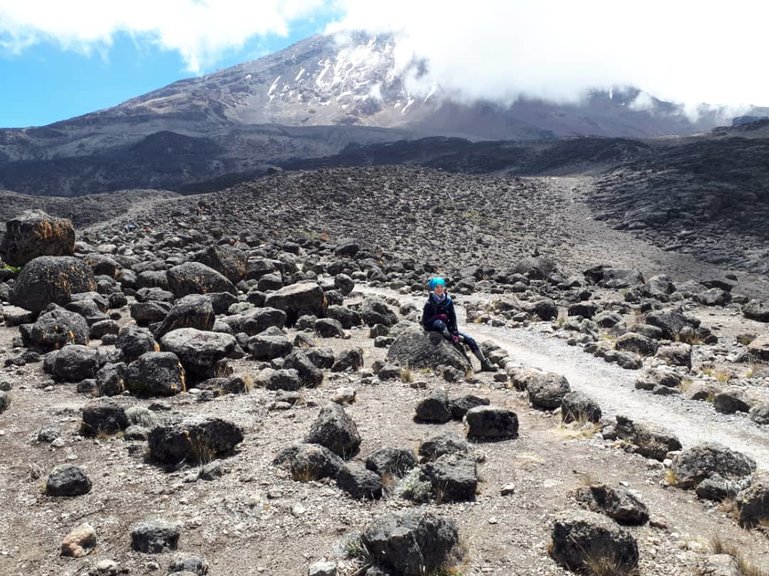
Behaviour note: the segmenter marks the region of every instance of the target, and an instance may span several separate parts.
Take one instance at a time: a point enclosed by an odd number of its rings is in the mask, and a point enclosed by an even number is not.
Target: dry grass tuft
[[[625,562],[610,555],[602,556],[588,556],[585,561],[586,566],[589,574],[596,576],[634,576],[640,574],[637,566],[628,566]]]
[[[406,367],[401,369],[400,377],[402,381],[408,383],[413,382],[414,378],[413,373],[410,367]]]
[[[718,535],[711,537],[710,546],[713,554],[725,554],[731,556],[737,562],[739,573],[743,576],[769,576],[769,571],[752,564],[737,547],[733,543],[725,541]]]

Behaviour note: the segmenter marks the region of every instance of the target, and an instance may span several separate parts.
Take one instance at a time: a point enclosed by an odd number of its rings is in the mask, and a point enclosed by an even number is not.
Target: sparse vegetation
[[[641,574],[636,566],[628,566],[627,563],[612,556],[597,555],[595,556],[588,556],[585,561],[588,571],[591,576],[635,576]]]
[[[716,535],[710,540],[710,548],[714,554],[725,554],[731,556],[736,562],[741,576],[769,576],[769,570],[757,566],[750,562],[743,552],[734,544],[725,540],[720,536]]]

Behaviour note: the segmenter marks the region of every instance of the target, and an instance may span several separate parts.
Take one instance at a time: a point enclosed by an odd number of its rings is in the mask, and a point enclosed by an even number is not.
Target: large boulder
[[[559,374],[547,372],[548,373],[535,373],[531,375],[527,382],[528,399],[533,407],[548,410],[552,410],[560,407],[564,396],[571,391],[569,383],[565,376]]]
[[[178,541],[180,536],[180,524],[161,520],[152,520],[150,521],[142,522],[132,527],[131,534],[131,545],[132,549],[138,552],[153,554],[176,550],[178,545]]]
[[[748,345],[748,353],[756,359],[764,361],[769,361],[769,334],[765,334],[754,339]]]
[[[429,393],[426,398],[422,399],[417,405],[414,419],[419,422],[436,423],[444,423],[452,420],[452,414],[447,393],[444,388],[436,388]]]
[[[398,336],[390,347],[387,356],[387,360],[405,366],[416,369],[423,368],[429,368],[436,369],[440,366],[450,366],[464,373],[471,368],[470,360],[437,332],[425,332],[417,328],[407,331]]]
[[[0,255],[6,263],[15,266],[23,266],[32,260],[41,256],[70,256],[74,253],[75,233],[71,220],[53,217],[39,210],[30,210],[6,222],[6,232],[0,245]]]
[[[185,390],[186,381],[185,372],[176,354],[169,352],[147,352],[128,365],[125,374],[125,388],[135,395],[144,397],[163,396],[172,396]]]
[[[561,415],[563,423],[578,422],[589,422],[596,423],[600,421],[602,414],[600,406],[592,399],[583,392],[576,391],[572,391],[564,395],[561,402]]]
[[[295,350],[285,357],[283,364],[283,368],[287,370],[292,369],[296,371],[301,381],[304,386],[313,387],[319,386],[322,382],[324,377],[323,371],[316,365],[309,351],[308,350]]]
[[[354,422],[339,404],[330,403],[322,408],[317,418],[313,423],[304,442],[319,444],[327,448],[344,459],[350,459],[358,453],[361,437]]]
[[[289,469],[294,480],[301,481],[319,480],[325,478],[336,478],[340,471],[345,467],[345,463],[340,457],[324,446],[317,444],[297,444],[281,451],[273,460],[273,464]]]
[[[23,342],[25,346],[45,352],[58,349],[68,344],[84,345],[88,343],[90,331],[86,320],[81,316],[52,304],[46,311],[38,317],[37,321],[26,329],[20,330]]]
[[[366,467],[381,476],[390,475],[397,477],[402,477],[412,469],[418,465],[417,459],[411,451],[401,448],[380,448],[366,458],[365,463]]]
[[[382,479],[379,475],[357,463],[350,463],[341,468],[336,478],[337,486],[353,498],[363,500],[378,499],[382,497],[383,489]]]
[[[215,270],[203,264],[196,262],[189,262],[173,267],[167,271],[168,286],[171,291],[178,298],[191,294],[203,294],[225,292],[237,294],[235,286],[224,276]]]
[[[243,431],[238,425],[222,419],[196,416],[188,418],[176,423],[170,423],[157,426],[151,430],[148,439],[150,454],[153,459],[164,464],[175,465],[183,461],[199,463],[206,463],[216,458],[230,454],[234,449],[244,438]]]
[[[52,374],[56,379],[66,382],[78,382],[87,378],[91,378],[95,376],[100,366],[100,355],[98,349],[92,348],[82,345],[67,345],[57,352],[53,361]]]
[[[371,326],[379,324],[389,327],[394,326],[398,321],[397,315],[385,302],[378,298],[374,297],[370,297],[365,299],[361,307],[360,314],[361,319],[366,325]]]
[[[264,306],[275,308],[283,311],[287,314],[286,324],[292,326],[300,316],[307,314],[319,317],[324,317],[326,313],[327,302],[322,287],[316,283],[300,283],[287,286],[267,295]]]
[[[739,508],[739,522],[741,526],[751,528],[757,525],[766,523],[769,519],[769,473],[762,471],[754,475],[751,485],[743,491],[739,493],[737,500]]]
[[[742,313],[745,318],[751,319],[756,321],[769,323],[769,307],[764,302],[757,300],[751,300],[742,306]]]
[[[269,330],[251,337],[248,339],[247,348],[252,357],[259,360],[270,360],[280,357],[284,357],[292,352],[293,346],[291,342],[283,332],[276,328],[275,331]]]
[[[235,284],[244,279],[246,275],[248,256],[242,251],[229,245],[215,245],[209,247],[206,251],[198,255],[195,259],[225,276],[229,281]]]
[[[250,336],[258,334],[272,327],[281,328],[285,325],[287,318],[286,312],[273,308],[265,307],[267,308],[259,308],[240,314],[225,317],[221,320],[231,327],[234,333],[238,333],[243,332]]]
[[[676,486],[683,488],[695,488],[704,480],[717,474],[723,479],[736,481],[748,478],[756,469],[756,462],[748,456],[716,443],[703,443],[683,451],[673,459],[671,469]]]
[[[478,481],[477,468],[475,461],[462,454],[447,454],[425,464],[422,468],[422,475],[431,483],[433,495],[438,503],[449,502],[471,501],[475,500]]]
[[[495,406],[479,406],[468,410],[464,417],[468,427],[467,435],[469,439],[477,441],[493,441],[517,438],[519,425],[516,413],[508,409]]]
[[[375,563],[398,574],[405,576],[421,576],[447,566],[460,559],[458,530],[453,520],[418,510],[414,510],[396,514],[391,514],[378,518],[366,527],[361,537],[361,542]]]
[[[613,488],[603,484],[597,483],[578,488],[575,496],[578,501],[593,511],[605,514],[619,523],[630,525],[642,525],[650,519],[646,505],[641,501],[626,488],[622,487]]]
[[[646,314],[646,323],[657,327],[661,329],[664,338],[671,340],[676,340],[681,334],[684,329],[694,329],[698,328],[700,324],[699,320],[688,317],[679,309],[664,310],[652,311]]]
[[[148,329],[143,328],[133,325],[129,325],[120,329],[115,346],[121,353],[121,357],[125,363],[130,363],[144,354],[148,352],[159,352],[159,346],[152,334]]]
[[[680,450],[682,446],[678,438],[668,431],[656,426],[634,422],[625,416],[617,415],[615,429],[618,437],[629,442],[635,446],[636,452],[646,457],[661,461],[665,459],[668,452]]]
[[[206,295],[190,294],[179,299],[162,321],[161,325],[156,329],[154,334],[157,339],[172,331],[181,328],[193,328],[204,331],[212,331],[216,318],[210,297]]]
[[[26,264],[18,276],[9,297],[12,304],[37,313],[45,309],[52,303],[63,305],[70,302],[72,294],[96,290],[96,282],[91,268],[78,258],[67,256],[40,256]]]
[[[80,467],[69,464],[58,465],[49,475],[46,484],[46,495],[57,497],[69,497],[87,494],[92,489],[92,482],[83,471]]]
[[[195,379],[203,379],[214,377],[217,363],[231,354],[237,348],[237,342],[234,336],[228,334],[202,331],[192,328],[181,328],[168,333],[160,339],[161,350],[172,352],[178,356],[186,372]]]
[[[621,528],[607,517],[597,513],[579,510],[562,513],[556,518],[552,530],[552,544],[550,553],[555,561],[572,571],[591,573],[590,566],[592,561],[616,567],[617,573],[627,573],[637,565],[639,556],[637,543],[631,534]]]
[[[82,421],[80,431],[83,436],[98,436],[102,434],[114,434],[129,427],[129,421],[124,407],[117,403],[110,400],[96,400],[88,403],[84,406],[82,414]]]

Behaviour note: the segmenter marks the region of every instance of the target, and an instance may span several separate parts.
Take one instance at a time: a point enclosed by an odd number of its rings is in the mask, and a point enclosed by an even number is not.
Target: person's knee
[[[432,323],[431,327],[431,330],[433,330],[441,332],[446,329],[446,324],[441,320],[436,320]]]

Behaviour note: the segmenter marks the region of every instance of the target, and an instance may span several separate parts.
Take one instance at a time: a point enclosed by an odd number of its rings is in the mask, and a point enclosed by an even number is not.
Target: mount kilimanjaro
[[[397,41],[391,36],[372,37],[357,33],[343,41],[331,36],[314,36],[277,53],[201,77],[184,80],[130,100],[115,107],[41,127],[0,130],[0,188],[28,194],[70,196],[135,188],[157,188],[181,191],[213,190],[263,174],[268,168],[336,155],[351,145],[355,147],[440,136],[442,140],[425,144],[429,150],[437,143],[466,146],[470,140],[549,142],[559,138],[588,136],[641,138],[706,131],[725,120],[714,111],[693,123],[676,105],[654,99],[634,88],[589,93],[580,105],[556,105],[537,100],[520,100],[509,106],[490,102],[461,103],[435,84],[425,94],[409,88],[428,78],[429,63],[415,58],[404,65],[396,60]]]

